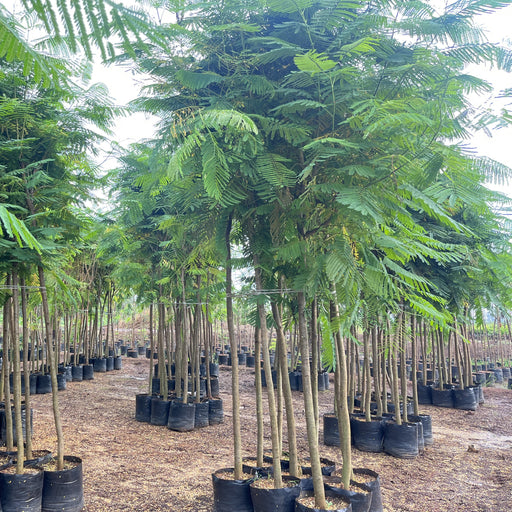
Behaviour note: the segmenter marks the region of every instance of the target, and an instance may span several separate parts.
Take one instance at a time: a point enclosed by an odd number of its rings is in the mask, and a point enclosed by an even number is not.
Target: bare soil
[[[95,373],[94,381],[69,382],[65,391],[58,392],[66,442],[66,454],[83,458],[86,512],[115,511],[182,511],[211,512],[213,499],[211,473],[215,470],[232,466],[231,429],[232,410],[230,392],[231,368],[221,366],[220,377],[221,396],[224,400],[225,423],[185,433],[181,433],[135,421],[135,395],[148,390],[149,360],[145,358],[133,359],[123,358],[123,369],[102,374]],[[369,454],[353,449],[353,467],[365,467],[380,473],[385,512],[503,512],[509,509],[512,492],[512,390],[497,388],[485,388],[485,402],[475,413],[423,405],[420,412],[432,415],[434,444],[414,460],[397,459],[385,454]],[[241,410],[243,445],[243,455],[254,456],[256,435],[254,388],[254,370],[241,368]],[[34,448],[56,450],[56,440],[50,395],[36,395],[31,398],[34,414]],[[307,456],[304,411],[301,392],[294,392],[297,415],[299,447],[303,456]],[[333,393],[332,389],[320,394],[320,414],[333,411]],[[341,454],[338,448],[321,445],[321,456],[334,460],[341,467]],[[269,421],[266,415],[267,444],[270,448]],[[324,436],[320,425],[320,440]]]

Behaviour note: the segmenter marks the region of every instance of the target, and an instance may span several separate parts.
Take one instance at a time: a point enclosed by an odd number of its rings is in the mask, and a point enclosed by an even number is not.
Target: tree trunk
[[[257,433],[257,466],[262,467],[264,462],[263,457],[264,451],[263,447],[264,441],[264,428],[262,390],[261,365],[261,340],[260,329],[256,326],[254,336],[255,334],[255,383],[256,405]]]
[[[407,388],[408,388],[407,372],[406,357],[406,338],[405,334],[406,320],[407,317],[405,311],[401,316],[401,320],[399,336],[400,344],[400,370],[401,393],[402,397],[403,409],[402,415],[404,423],[408,422],[407,402],[408,398]],[[403,301],[402,306],[403,308]]]
[[[410,319],[411,333],[412,371],[412,389],[413,401],[414,415],[419,416],[418,392],[417,387],[417,373],[418,369],[417,352],[416,324],[416,317],[412,313]]]
[[[17,438],[17,455],[16,474],[23,474],[23,466],[25,458],[25,452],[23,440],[22,427],[22,405],[20,361],[19,332],[19,294],[18,277],[17,273],[13,270],[11,283],[12,285],[12,318],[11,327],[12,337],[13,371],[13,398],[14,404],[15,426]],[[26,411],[28,416],[30,411]]]
[[[271,425],[272,455],[273,453],[273,475],[275,488],[282,488],[281,462],[280,464],[281,455],[279,448],[280,444],[278,434],[278,423],[277,412],[272,375],[272,371],[270,359],[267,327],[266,324],[266,314],[263,301],[264,298],[262,294],[258,296],[258,302],[257,306],[261,337],[261,341],[265,374],[267,386],[267,392],[269,408],[269,413]],[[261,270],[258,256],[254,255],[254,266],[256,290],[260,293],[263,289],[262,284]]]
[[[60,416],[58,396],[57,369],[50,328],[51,324],[48,303],[45,277],[43,267],[38,265],[38,270],[42,303],[47,342],[47,356],[50,368],[50,372],[52,385],[52,401],[57,440],[57,468],[60,472],[64,467],[64,441]]]
[[[286,343],[281,320],[281,314],[275,301],[271,301],[272,312],[276,326],[276,335],[278,348],[279,364],[281,375],[283,394],[286,411],[288,442],[288,447],[290,467],[290,474],[299,477],[301,473],[297,455],[296,430],[290,382],[288,374],[288,363],[287,358]]]
[[[242,479],[241,431],[240,428],[240,402],[239,379],[239,372],[237,352],[237,346],[235,336],[234,317],[233,312],[232,277],[231,244],[230,239],[232,224],[232,219],[230,215],[227,224],[225,234],[226,264],[226,313],[229,341],[231,353],[232,367],[232,398],[233,432],[234,464],[234,477],[237,481]]]
[[[30,377],[29,363],[28,359],[29,345],[29,324],[27,314],[28,295],[24,278],[20,278],[21,290],[22,318],[23,361],[24,380],[25,388],[25,396],[24,394],[26,413],[26,434],[25,438],[26,448],[26,459],[32,459],[32,430],[30,410],[31,410]]]
[[[151,354],[150,355],[150,360],[149,365],[150,363],[149,376],[149,390],[148,392],[151,396],[152,392],[152,381],[154,370],[154,361],[153,356],[155,347],[154,346],[153,318],[154,306],[151,302],[149,309],[149,328],[150,350]]]
[[[307,434],[315,499],[315,506],[318,508],[326,508],[325,494],[322,474],[321,469],[319,448],[317,426],[315,419],[311,375],[309,357],[309,346],[307,333],[306,310],[305,296],[303,290],[297,293],[298,305],[298,312],[299,342],[302,359],[303,391],[304,404]]]
[[[377,409],[376,413],[377,417],[381,417],[383,412],[380,379],[379,349],[378,348],[378,329],[377,325],[374,325],[371,330],[372,359],[373,367],[373,381],[374,391]]]
[[[14,451],[13,434],[13,429],[10,390],[9,374],[11,365],[9,356],[11,343],[10,324],[12,322],[11,307],[11,298],[5,302],[3,309],[3,351],[2,372],[3,390],[5,406],[6,436],[6,451]],[[7,277],[7,286],[10,287],[11,283],[10,276]]]
[[[318,383],[318,379],[320,363],[318,340],[318,329],[317,306],[317,300],[314,298],[311,305],[311,312],[310,333],[312,352],[312,394],[315,420],[317,433],[319,432],[319,426]]]
[[[342,481],[345,489],[349,489],[352,476],[351,437],[350,417],[348,405],[346,397],[348,392],[347,371],[347,367],[344,340],[341,333],[338,328],[335,333],[336,347],[336,355],[337,363],[335,376],[338,386],[336,391],[339,397],[336,403],[339,427],[340,445],[343,463],[342,470]],[[331,320],[336,322],[339,317],[338,304],[334,301],[330,301],[330,312]]]

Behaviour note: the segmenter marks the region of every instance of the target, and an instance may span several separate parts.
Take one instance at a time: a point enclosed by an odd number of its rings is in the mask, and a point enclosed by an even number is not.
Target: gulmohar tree
[[[344,485],[348,486],[351,474],[347,396],[351,391],[352,341],[357,328],[362,328],[365,354],[369,356],[369,332],[385,318],[392,318],[379,334],[404,346],[407,320],[417,317],[432,323],[441,332],[465,323],[471,307],[483,308],[499,296],[500,304],[510,304],[508,292],[496,281],[511,282],[504,255],[510,250],[503,223],[490,207],[504,199],[481,186],[486,179],[506,180],[510,172],[504,165],[474,155],[460,144],[473,130],[500,127],[509,119],[472,106],[467,94],[490,91],[489,83],[465,72],[466,65],[486,63],[509,72],[512,55],[505,47],[488,43],[476,24],[478,14],[497,10],[507,2],[477,0],[457,2],[438,9],[422,2],[399,1],[257,0],[200,3],[159,5],[176,15],[176,23],[151,28],[147,40],[130,44],[128,36],[145,23],[145,17],[116,5],[108,14],[102,1],[84,4],[83,12],[74,5],[74,15],[87,14],[94,42],[104,55],[116,53],[108,44],[110,20],[122,36],[123,61],[134,59],[134,67],[155,79],[135,105],[162,118],[156,143],[132,154],[119,183],[124,208],[118,214],[121,229],[129,227],[131,240],[115,239],[125,258],[139,269],[151,253],[142,289],[149,299],[172,296],[184,306],[206,280],[194,279],[208,267],[219,266],[219,254],[224,255],[230,345],[236,358],[232,313],[232,246],[236,243],[254,268],[258,316],[271,405],[274,398],[265,332],[269,302],[279,330],[280,315],[272,292],[280,292],[279,306],[297,322],[305,382],[304,395],[309,447],[317,508],[325,508],[318,447],[318,419],[309,371],[309,334],[315,330],[319,312],[323,341],[334,367],[342,448]],[[18,49],[27,69],[51,78],[52,63],[28,51],[16,30],[8,32],[1,16],[0,27]],[[242,478],[236,364],[233,369],[234,478]],[[276,486],[280,486],[278,421],[272,409],[272,439]],[[29,243],[22,225],[14,231],[16,218],[1,215],[8,234]],[[53,15],[46,22],[46,29],[59,40],[58,23]],[[179,346],[182,372],[187,363],[188,337]],[[92,50],[82,22],[80,44],[88,53]],[[393,397],[399,401],[398,377],[393,376]],[[187,315],[175,310],[184,319],[183,332],[190,332]],[[66,35],[76,35],[66,16]],[[25,2],[25,7],[35,3],[40,17],[42,2]],[[218,252],[213,256],[212,243],[216,241]],[[391,358],[395,369],[399,352]]]
[[[426,219],[469,243],[476,236],[455,214],[461,204],[472,203],[472,190],[489,177],[504,179],[509,169],[465,151],[457,142],[472,130],[501,125],[505,120],[471,108],[466,94],[490,90],[486,82],[464,72],[466,64],[486,62],[509,71],[510,53],[505,48],[488,44],[475,26],[474,15],[501,7],[499,2],[471,2],[450,5],[442,12],[429,6],[407,2],[304,2],[242,2],[207,3],[179,13],[180,45],[171,56],[159,49],[139,62],[140,68],[158,78],[150,96],[138,102],[143,108],[161,115],[169,142],[169,165],[165,174],[172,187],[194,177],[219,212],[236,216],[244,226],[253,225],[268,230],[267,245],[255,244],[247,231],[246,243],[257,267],[272,254],[276,265],[286,262],[284,276],[297,294],[300,338],[306,342],[306,303],[323,290],[349,288],[352,294],[338,293],[344,318],[351,318],[362,294],[411,307],[417,314],[447,322],[435,307],[444,301],[433,282],[414,270],[414,264],[431,260],[439,265],[462,262],[461,250],[418,219]],[[310,390],[306,389],[305,400],[317,506],[324,506],[315,438],[314,410],[310,405]],[[331,312],[332,329],[343,324],[346,330],[335,336],[346,337],[354,324],[343,322],[334,308]],[[350,465],[346,458],[344,480],[348,484]],[[344,357],[345,346],[338,343],[338,358]],[[499,197],[485,194],[484,205]],[[344,422],[341,430],[346,437],[349,425]],[[307,359],[307,345],[302,345],[303,355]]]

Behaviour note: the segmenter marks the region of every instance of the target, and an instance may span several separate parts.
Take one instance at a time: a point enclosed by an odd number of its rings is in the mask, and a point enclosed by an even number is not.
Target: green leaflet
[[[10,237],[15,238],[20,246],[23,246],[23,242],[30,248],[36,250],[39,254],[41,251],[41,246],[32,234],[28,229],[24,222],[8,211],[8,210],[5,206],[0,204],[0,218],[5,230]],[[0,224],[0,235],[3,235],[3,231]]]
[[[316,52],[315,50],[311,50],[303,55],[297,55],[294,59],[294,61],[299,70],[307,72],[313,75],[317,73],[327,71],[332,69],[338,64],[332,60],[325,54]]]
[[[195,72],[182,69],[177,71],[175,77],[180,81],[182,85],[189,88],[194,91],[202,89],[213,83],[221,82],[224,78],[216,73],[210,72]]]

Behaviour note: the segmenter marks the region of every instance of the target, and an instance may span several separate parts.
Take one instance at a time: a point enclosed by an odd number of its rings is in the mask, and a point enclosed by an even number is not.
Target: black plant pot
[[[365,478],[365,484],[371,491],[371,499],[370,506],[367,512],[383,512],[382,498],[381,491],[380,482],[380,478],[378,474],[374,471],[366,468],[354,468],[353,472],[356,477],[359,476]]]
[[[93,364],[94,372],[99,373],[103,373],[107,371],[107,358],[95,358],[93,362]]]
[[[152,397],[147,394],[136,394],[136,406],[135,417],[136,421],[149,423],[151,419],[151,401]]]
[[[152,389],[152,394],[159,394],[160,392],[160,378],[154,377],[152,379],[152,384],[151,391]]]
[[[200,428],[205,427],[209,425],[209,401],[208,400],[204,401],[195,403],[195,418],[194,422],[195,428]]]
[[[30,374],[29,379],[30,394],[33,395],[37,393],[37,374]]]
[[[295,499],[300,495],[301,489],[299,478],[288,476],[283,476],[283,487],[279,489],[267,488],[258,487],[258,480],[250,484],[250,489],[254,512],[294,512],[295,508]]]
[[[0,409],[0,423],[1,439],[2,443],[5,443],[7,438],[7,429],[6,422],[5,409]],[[26,407],[23,403],[21,411],[22,429],[22,438],[25,439],[26,437]],[[13,407],[11,410],[12,421],[13,435],[13,441],[14,445],[17,445],[17,432],[15,422],[15,412]],[[33,432],[33,409],[30,409],[30,416],[31,432]]]
[[[171,402],[169,411],[167,427],[171,430],[183,432],[194,430],[195,410],[195,404],[184,403],[181,401],[176,400],[176,401]]]
[[[110,356],[106,358],[106,370],[107,372],[115,370],[114,369],[114,357],[112,356]]]
[[[328,446],[340,446],[340,438],[339,431],[338,420],[335,414],[331,413],[332,414],[324,414],[323,419],[323,430],[324,444]]]
[[[356,448],[361,451],[379,453],[383,451],[384,429],[385,429],[384,422],[381,418],[373,418],[368,423],[364,416],[361,417],[353,415],[351,418],[351,429],[353,442]]]
[[[81,382],[83,379],[83,366],[81,365],[75,365],[77,366],[72,366],[72,378],[73,382]]]
[[[210,379],[211,393],[212,397],[217,398],[219,397],[220,391],[219,381],[217,377],[213,377]]]
[[[66,365],[64,368],[64,372],[66,379],[67,382],[71,382],[72,380],[72,366],[70,365]]]
[[[418,399],[418,403],[422,405],[428,405],[432,404],[432,387],[429,385],[425,385],[418,383],[417,386]]]
[[[432,388],[432,404],[436,406],[441,407],[454,408],[454,400],[453,389],[440,389]]]
[[[64,461],[72,464],[73,467],[59,471],[44,471],[44,477],[42,495],[42,505],[41,512],[80,512],[84,508],[83,477],[82,460],[78,457],[68,456],[64,456]]]
[[[121,370],[122,368],[122,358],[121,356],[117,356],[115,357],[114,358],[114,370]]]
[[[299,388],[298,383],[297,376],[298,372],[292,371],[294,372],[289,372],[289,375],[290,387],[292,391],[298,391]]]
[[[216,425],[224,422],[224,418],[223,407],[223,403],[222,399],[212,399],[208,401],[209,405],[209,425]]]
[[[213,377],[218,377],[219,375],[219,364],[210,362],[209,364],[210,376]]]
[[[65,374],[61,373],[57,374],[57,379],[58,389],[59,391],[66,390],[66,386],[67,382]]]
[[[399,425],[392,421],[387,421],[385,425],[384,446],[384,451],[393,456],[400,458],[413,458],[417,456],[419,452],[418,441],[418,431],[417,424],[411,423],[403,423]]]
[[[478,401],[473,387],[467,387],[463,389],[457,389],[453,390],[454,405],[456,409],[465,410],[475,411],[478,405]]]
[[[226,354],[219,354],[218,358],[219,360],[219,365],[227,365],[228,361],[228,355]]]
[[[93,380],[94,378],[94,368],[92,364],[84,364],[83,367],[83,380]]]
[[[212,478],[214,498],[214,512],[253,512],[253,508],[250,491],[250,485],[253,479],[249,474],[247,479],[241,480],[234,480],[230,478],[225,479],[221,477],[223,473],[233,473],[233,469],[219,469],[212,474]]]
[[[167,425],[169,416],[170,402],[166,399],[159,397],[152,397],[151,402],[151,415],[150,422],[152,425],[163,426]]]
[[[0,472],[0,502],[2,512],[41,512],[43,481],[43,471],[39,469],[33,469],[23,474],[13,474]]]
[[[37,394],[44,394],[51,393],[52,389],[51,379],[51,375],[49,374],[39,374],[37,377],[37,391],[36,389]]]
[[[248,354],[246,357],[246,366],[249,368],[254,368],[255,366],[255,356],[251,355]]]
[[[422,425],[423,438],[423,442],[425,447],[433,445],[432,421],[432,420],[430,415],[421,414],[417,416],[411,416],[408,418],[415,422],[420,420]]]
[[[417,416],[412,415],[408,416],[408,421],[417,425],[418,444],[418,448],[419,454],[423,452],[425,448],[424,437],[423,428],[423,424],[420,417],[418,416]]]

